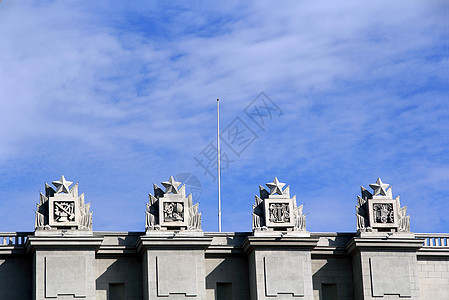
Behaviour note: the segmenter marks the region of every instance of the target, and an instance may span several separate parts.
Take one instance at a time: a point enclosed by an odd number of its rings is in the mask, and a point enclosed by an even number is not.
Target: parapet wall
[[[314,233],[307,231],[303,205],[297,205],[296,196],[290,194],[290,187],[275,178],[264,187],[260,186],[253,205],[252,222],[253,231],[244,233],[218,233],[202,231],[199,204],[193,204],[192,195],[186,195],[185,186],[172,177],[163,183],[164,190],[155,184],[146,205],[145,232],[93,232],[90,204],[85,202],[84,194],[79,195],[78,186],[62,177],[53,183],[54,187],[45,184],[45,194],[41,193],[36,208],[35,232],[0,233],[0,299],[48,300],[61,299],[109,300],[166,299],[236,299],[269,300],[278,299],[331,300],[368,299],[377,300],[408,299],[449,300],[449,234],[417,234],[410,232],[410,217],[398,197],[394,198],[391,187],[379,178],[371,186],[373,193],[361,186],[361,196],[357,196],[356,215],[357,233]]]
[[[0,299],[142,299],[324,299],[449,299],[449,234],[419,234],[405,242],[416,246],[396,245],[386,236],[369,241],[370,245],[361,245],[359,250],[354,250],[351,245],[359,238],[356,233],[310,233],[310,237],[280,238],[255,237],[252,233],[206,233],[200,238],[168,236],[150,236],[143,232],[93,232],[92,236],[82,238],[62,237],[42,238],[29,232],[19,233],[0,233]],[[365,290],[371,286],[379,287],[378,283],[367,282],[376,271],[370,261],[369,257],[395,257],[403,266],[398,268],[415,274],[416,281],[404,282],[401,288],[401,275],[395,283],[398,293],[406,293],[409,287],[411,296],[387,295],[373,297],[373,289]],[[72,281],[78,276],[70,277],[70,265],[64,267],[64,260],[68,257],[82,257],[87,253],[92,253],[92,262],[81,266],[91,282],[93,294],[88,294],[89,283],[81,284]],[[302,277],[303,289],[289,291],[288,283],[282,286],[269,274],[270,270],[265,268],[259,271],[254,255],[258,256],[263,267],[271,259],[284,269],[276,270],[276,274],[289,273],[293,283]],[[68,280],[66,287],[78,286],[79,295],[58,294],[58,289],[47,289],[46,285],[50,284],[48,273],[60,272],[62,281]],[[282,259],[295,263],[295,257],[309,255],[310,261],[300,259],[301,269],[306,269],[309,262],[310,273],[295,268],[288,270]],[[179,274],[186,270],[201,284],[189,291],[187,285],[181,282],[190,279]],[[166,295],[160,295],[157,290],[165,284],[159,277],[160,273],[167,277]],[[39,293],[33,289],[33,281],[41,282],[44,292],[40,298]],[[416,262],[416,268],[401,261],[403,257]],[[311,294],[306,294],[308,288],[305,284],[310,284]],[[198,259],[195,265],[191,263],[194,257]],[[51,297],[50,292],[56,293],[57,298]],[[259,273],[263,274],[261,280],[256,277]],[[172,283],[176,287],[170,292]],[[367,266],[363,257],[367,257]],[[38,272],[42,267],[45,272]],[[363,273],[368,272],[368,279]],[[394,272],[394,266],[389,271]]]

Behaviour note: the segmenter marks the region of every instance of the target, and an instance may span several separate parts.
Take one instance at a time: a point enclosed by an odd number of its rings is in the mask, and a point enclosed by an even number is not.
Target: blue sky
[[[251,207],[259,186],[272,181],[274,176],[289,185],[299,204],[304,204],[308,231],[356,231],[355,204],[361,185],[367,187],[379,177],[393,186],[393,195],[401,195],[401,205],[407,205],[413,232],[449,232],[449,104],[448,89],[449,5],[444,1],[358,1],[226,2],[60,1],[35,2],[2,0],[0,8],[0,231],[34,231],[34,208],[45,182],[57,181],[63,173],[69,181],[79,182],[79,189],[92,204],[94,231],[144,231],[145,204],[154,184],[183,173],[193,174],[201,184],[200,206],[204,231],[217,231],[217,184],[195,161],[216,137],[216,99],[220,97],[222,130],[238,122],[253,132],[251,142],[233,151],[223,142],[223,151],[231,162],[222,172],[223,231],[251,231]],[[278,108],[261,128],[244,113],[262,91]]]

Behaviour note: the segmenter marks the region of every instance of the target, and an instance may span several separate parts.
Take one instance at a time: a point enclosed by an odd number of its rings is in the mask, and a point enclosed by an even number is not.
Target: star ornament
[[[57,194],[62,193],[69,193],[69,189],[70,185],[74,182],[67,181],[64,176],[65,175],[62,175],[59,181],[53,181],[52,184],[57,188],[56,192]]]
[[[282,195],[282,189],[285,185],[285,183],[280,183],[276,176],[272,183],[266,183],[267,187],[271,188],[270,189],[270,195],[274,195],[276,193],[280,195]]]
[[[389,184],[383,183],[379,177],[375,183],[369,185],[374,191],[373,195],[381,195],[386,196],[386,189],[388,188]]]
[[[178,188],[181,184],[181,182],[176,182],[172,175],[167,182],[162,182],[162,185],[166,188],[166,192],[164,193],[168,194],[170,193],[177,194],[178,192]]]

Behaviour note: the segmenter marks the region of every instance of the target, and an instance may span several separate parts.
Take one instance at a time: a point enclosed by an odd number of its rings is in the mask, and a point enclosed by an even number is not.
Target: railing
[[[449,234],[428,234],[423,233],[419,234],[415,234],[416,238],[419,238],[424,239],[424,247],[445,247],[449,248]]]
[[[26,244],[27,236],[34,233],[28,232],[0,232],[0,247],[7,246],[18,246]]]
[[[449,248],[449,233],[415,233],[416,238],[424,239],[423,247],[445,247]],[[33,232],[0,232],[0,247],[4,246],[25,245],[28,235],[33,235]],[[116,233],[113,234],[116,235]]]

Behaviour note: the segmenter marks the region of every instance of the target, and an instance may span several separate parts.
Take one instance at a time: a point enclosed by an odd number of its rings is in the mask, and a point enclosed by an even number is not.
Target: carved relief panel
[[[57,194],[49,198],[49,226],[76,226],[78,223],[78,210],[76,198],[71,199],[66,195],[61,196]]]
[[[264,203],[265,207],[265,215],[267,216],[266,221],[267,226],[280,227],[294,227],[294,219],[291,213],[293,209],[293,204],[291,200],[283,198],[284,199],[265,199]]]
[[[150,194],[149,197],[149,203],[146,204],[146,220],[145,227],[147,235],[154,230],[184,230],[201,231],[201,214],[198,210],[198,203],[194,205],[192,199],[192,194],[186,196],[185,185],[181,185],[181,182],[178,182],[171,176],[169,180],[161,184],[166,188],[165,193],[161,188],[154,184],[154,195]]]
[[[159,199],[159,216],[162,216],[161,221],[160,219],[161,226],[167,226],[171,227],[176,226],[176,227],[181,226],[187,226],[186,212],[187,202],[187,198],[182,198],[169,195],[169,197],[164,197]]]
[[[184,220],[184,203],[180,202],[168,202],[168,201],[163,203],[163,217],[165,222],[183,222]]]
[[[35,226],[36,232],[41,233],[46,230],[55,230],[62,229],[79,230],[92,231],[92,213],[90,210],[90,203],[85,203],[84,198],[84,194],[79,195],[77,183],[70,187],[73,182],[66,180],[63,175],[59,181],[53,181],[54,188],[47,184],[45,184],[45,194],[40,193],[40,199],[36,206],[36,213]]]
[[[392,187],[388,184],[382,182],[382,181],[379,177],[376,182],[369,185],[373,190],[372,193],[362,186],[361,187],[361,196],[357,196],[356,214],[357,218],[357,228],[358,232],[388,231],[399,232],[410,232],[410,216],[407,216],[407,206],[401,207],[399,196],[393,199]]]
[[[397,216],[397,201],[394,199],[389,200],[373,199],[369,199],[368,202],[369,215],[370,219],[370,223],[372,228],[393,228],[398,226],[397,221],[398,217]]]
[[[269,220],[274,223],[289,223],[290,221],[290,208],[288,203],[271,203],[269,206]]]
[[[395,218],[394,216],[394,212],[393,205],[390,203],[374,203],[373,206],[374,219],[374,223],[394,223]]]
[[[257,232],[270,231],[285,231],[306,232],[306,217],[303,213],[303,205],[297,206],[296,200],[296,196],[290,197],[290,187],[288,186],[284,188],[285,183],[280,183],[276,176],[272,182],[266,184],[270,191],[259,185],[260,197],[256,195],[255,200],[255,204],[253,205],[252,222],[253,231]]]

